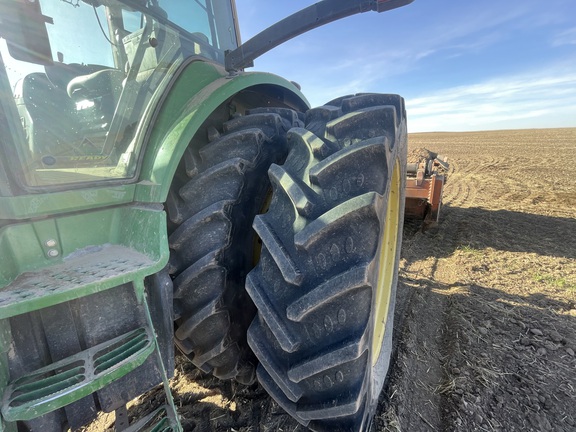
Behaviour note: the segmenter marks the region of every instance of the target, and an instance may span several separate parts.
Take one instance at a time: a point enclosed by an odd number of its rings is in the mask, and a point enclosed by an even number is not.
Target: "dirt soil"
[[[410,134],[409,149],[428,149],[448,157],[450,163],[440,224],[423,233],[418,222],[405,225],[397,309],[395,319],[395,348],[389,381],[381,397],[374,429],[378,431],[576,431],[576,175],[576,132],[576,128],[490,132]],[[220,382],[197,371],[188,363],[179,360],[172,388],[185,431],[287,431],[294,432],[306,430],[284,413],[257,384],[250,387]],[[149,411],[162,402],[157,391],[133,401],[130,414]],[[114,427],[114,414],[100,416],[86,431],[102,431]]]

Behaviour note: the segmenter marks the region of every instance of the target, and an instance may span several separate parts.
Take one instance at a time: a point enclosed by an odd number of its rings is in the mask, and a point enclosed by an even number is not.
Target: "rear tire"
[[[234,378],[245,385],[255,380],[255,360],[246,343],[246,330],[256,311],[244,288],[245,276],[254,264],[254,236],[251,226],[254,216],[261,210],[270,187],[265,174],[271,163],[284,161],[286,154],[286,133],[291,127],[302,125],[296,112],[288,109],[275,108],[252,110],[223,124],[222,135],[213,127],[208,130],[209,142],[199,148],[193,144],[188,148],[179,167],[166,204],[169,221],[169,241],[171,252],[169,270],[174,280],[175,341],[177,346],[197,367],[222,379]]]
[[[248,332],[248,342],[260,362],[257,372],[259,381],[279,404],[298,421],[313,430],[338,431],[368,430],[387,374],[392,346],[392,328],[403,219],[407,142],[404,100],[396,95],[363,94],[334,100],[334,105],[311,109],[307,114],[307,128],[293,128],[288,134],[290,152],[283,166],[272,165],[268,173],[274,191],[269,211],[256,217],[253,226],[264,244],[259,263],[248,275],[246,289],[259,310]]]

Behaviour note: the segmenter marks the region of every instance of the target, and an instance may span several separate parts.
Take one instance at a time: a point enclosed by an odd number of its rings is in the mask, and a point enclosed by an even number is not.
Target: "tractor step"
[[[140,275],[150,274],[157,269],[158,263],[149,257],[130,248],[118,245],[104,245],[97,247],[90,247],[76,252],[62,263],[32,272],[23,273],[11,283],[0,289],[0,318],[4,318],[25,313],[43,308],[108,289],[138,279]]]
[[[113,381],[120,378],[140,366],[156,348],[154,338],[146,328],[139,328],[135,330],[20,377],[9,384],[4,394],[1,410],[5,420],[10,421],[29,420],[63,407],[84,397],[102,388]]]

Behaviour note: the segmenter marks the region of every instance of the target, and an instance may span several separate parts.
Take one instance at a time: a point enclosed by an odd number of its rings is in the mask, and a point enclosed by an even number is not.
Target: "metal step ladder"
[[[31,420],[75,402],[97,391],[141,366],[149,356],[155,356],[157,366],[162,378],[167,403],[143,419],[123,429],[129,432],[144,431],[182,431],[169,386],[168,377],[162,358],[145,292],[144,278],[162,269],[166,262],[167,256],[152,256],[123,245],[108,244],[98,247],[90,247],[61,263],[32,272],[24,272],[7,285],[0,288],[0,389],[2,393],[0,431],[16,431],[16,421]],[[8,370],[8,350],[12,339],[9,318],[18,315],[45,308],[128,283],[132,285],[138,302],[143,306],[146,325],[41,368],[12,379],[1,372]]]

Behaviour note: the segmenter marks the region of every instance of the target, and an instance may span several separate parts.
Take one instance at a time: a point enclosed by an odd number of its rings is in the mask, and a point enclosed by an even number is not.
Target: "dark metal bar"
[[[414,0],[324,0],[293,14],[264,30],[234,50],[226,53],[225,66],[227,71],[236,71],[253,65],[253,60],[266,52],[295,37],[308,31],[337,20],[343,18],[360,13],[371,11],[382,12],[403,6],[412,2]]]

